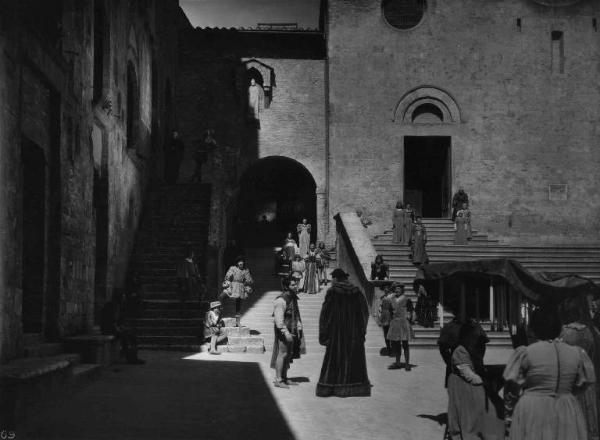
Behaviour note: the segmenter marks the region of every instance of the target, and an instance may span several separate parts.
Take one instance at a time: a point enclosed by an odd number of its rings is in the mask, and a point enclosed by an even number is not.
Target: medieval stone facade
[[[144,0],[110,1],[101,0],[49,2],[1,1],[0,44],[0,158],[0,203],[3,208],[0,220],[0,280],[2,292],[0,296],[0,359],[5,360],[22,355],[24,334],[41,332],[48,341],[90,330],[98,320],[99,309],[108,299],[114,287],[122,285],[142,206],[143,190],[154,170],[156,147],[162,144],[165,130],[170,124],[169,97],[173,95],[173,70],[176,54],[176,32],[171,24],[178,18],[177,2]]]

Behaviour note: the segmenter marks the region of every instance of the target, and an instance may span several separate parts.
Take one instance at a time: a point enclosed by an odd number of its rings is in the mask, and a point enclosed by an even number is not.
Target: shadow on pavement
[[[56,403],[51,407],[43,408],[31,422],[27,424],[26,432],[19,432],[19,438],[52,440],[57,439],[89,440],[102,439],[166,439],[170,440],[185,439],[221,440],[254,439],[294,440],[294,436],[282,414],[262,373],[258,363],[203,360],[183,360],[180,353],[151,354],[148,364],[141,366],[123,366],[119,372],[107,370],[94,382],[70,398]]]
[[[416,417],[432,420],[436,422],[441,426],[446,425],[447,423],[447,413],[441,413],[437,415],[424,414],[420,414]]]

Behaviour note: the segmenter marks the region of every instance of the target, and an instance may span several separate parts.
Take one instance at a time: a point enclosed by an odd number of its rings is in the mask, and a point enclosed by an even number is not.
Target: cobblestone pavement
[[[119,365],[110,368],[91,384],[71,396],[42,409],[37,417],[18,433],[18,438],[76,440],[109,439],[198,439],[251,440],[255,439],[302,440],[340,439],[375,440],[383,439],[406,440],[442,440],[444,426],[439,422],[446,411],[447,398],[443,385],[444,367],[436,350],[413,350],[411,362],[415,367],[411,371],[386,369],[392,358],[374,355],[368,357],[369,374],[373,387],[371,397],[351,398],[317,398],[314,393],[320,370],[323,353],[307,354],[292,364],[289,376],[301,384],[288,390],[272,387],[273,370],[269,368],[270,355],[228,354],[217,356],[168,352],[143,352],[141,356],[149,362],[141,366]],[[505,363],[511,350],[496,349],[487,351],[486,363]]]

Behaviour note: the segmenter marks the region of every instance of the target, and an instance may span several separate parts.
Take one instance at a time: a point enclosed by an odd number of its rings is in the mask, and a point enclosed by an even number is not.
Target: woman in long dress
[[[463,210],[457,212],[454,223],[455,237],[454,244],[459,245],[466,245],[468,241],[467,219],[463,215]]]
[[[291,232],[288,232],[283,245],[283,249],[287,258],[291,265],[291,263],[293,260],[296,253],[298,247],[296,242],[293,238]]]
[[[299,254],[304,258],[308,252],[310,243],[311,225],[307,223],[307,219],[303,218],[301,223],[297,225],[298,240],[299,250]]]
[[[577,346],[585,350],[593,363],[596,377],[600,377],[599,365],[600,351],[600,335],[595,327],[590,322],[589,313],[587,299],[582,296],[577,296],[566,299],[562,304],[560,308],[563,325],[559,339],[564,342],[570,345]],[[576,395],[583,412],[586,421],[589,440],[598,440],[600,436],[598,422],[598,413],[597,386],[590,386],[583,392]]]
[[[417,216],[412,230],[411,245],[411,255],[413,264],[418,265],[427,264],[429,260],[426,250],[427,236],[427,232],[425,227],[420,216]]]
[[[561,324],[555,312],[537,310],[530,314],[530,328],[538,341],[527,346],[518,347],[509,360],[503,374],[505,382],[504,393],[507,411],[506,418],[510,433],[509,440],[588,440],[586,421],[580,405],[575,395],[596,381],[593,364],[584,350],[555,339],[561,331]]]
[[[393,235],[392,242],[396,244],[408,244],[405,218],[406,214],[403,205],[401,201],[398,201],[394,210],[392,219]]]
[[[304,288],[304,282],[305,278],[304,276],[306,269],[306,265],[304,259],[298,254],[296,254],[292,262],[291,267],[291,278],[296,284],[298,291],[302,291]]]
[[[490,396],[496,393],[486,391],[481,344],[485,347],[486,337],[476,322],[466,322],[461,327],[459,334],[459,344],[453,352],[450,365],[451,369],[448,379],[448,432],[451,439],[462,440],[490,439],[504,440],[504,426],[502,414],[498,414],[496,406],[492,403]],[[496,396],[495,403],[500,404],[501,400]]]
[[[422,283],[414,283],[413,290],[417,292],[417,302],[415,311],[416,313],[416,319],[419,324],[427,328],[433,327],[435,318],[436,308],[436,304],[432,297],[428,293]]]
[[[404,285],[396,281],[392,286],[394,293],[391,298],[382,304],[390,309],[392,319],[387,334],[387,338],[390,342],[392,348],[395,352],[396,356],[395,364],[390,365],[389,369],[397,369],[401,368],[400,358],[403,350],[405,358],[405,367],[406,371],[411,371],[409,347],[409,341],[411,338],[412,329],[408,317],[408,304],[409,300],[404,291]]]
[[[241,301],[247,298],[252,291],[253,279],[248,268],[245,267],[245,259],[241,257],[236,259],[236,264],[228,269],[223,284],[223,291],[219,299],[222,303],[227,297],[235,300],[236,326],[240,327],[241,309]]]
[[[308,252],[305,257],[306,270],[304,276],[305,276],[304,287],[305,292],[309,294],[314,294],[318,293],[320,287],[319,284],[317,268],[317,252],[314,243],[311,243]]]

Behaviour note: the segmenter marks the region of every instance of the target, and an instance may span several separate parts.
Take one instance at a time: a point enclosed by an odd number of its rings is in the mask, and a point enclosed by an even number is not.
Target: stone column
[[[317,241],[325,241],[328,234],[329,228],[329,219],[327,203],[326,192],[322,189],[318,188],[316,194],[316,203],[317,225]]]

